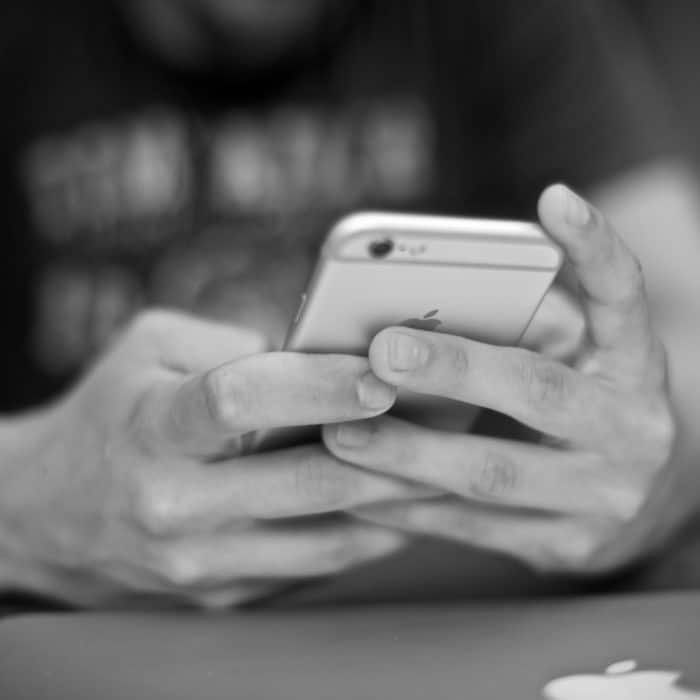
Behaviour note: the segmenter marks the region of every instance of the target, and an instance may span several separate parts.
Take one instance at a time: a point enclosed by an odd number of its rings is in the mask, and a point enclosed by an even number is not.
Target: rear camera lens
[[[390,239],[381,239],[370,243],[368,248],[370,256],[374,258],[383,258],[389,255],[394,248],[394,242]]]

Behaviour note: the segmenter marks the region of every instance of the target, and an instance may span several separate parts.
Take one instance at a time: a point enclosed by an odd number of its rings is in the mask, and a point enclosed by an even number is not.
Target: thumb
[[[152,310],[140,315],[133,323],[129,334],[131,342],[142,346],[143,350],[151,355],[155,354],[158,363],[172,370],[183,373],[198,373],[206,371],[240,357],[263,352],[268,349],[269,343],[261,334],[250,329],[225,323],[200,318],[184,313],[162,310]]]

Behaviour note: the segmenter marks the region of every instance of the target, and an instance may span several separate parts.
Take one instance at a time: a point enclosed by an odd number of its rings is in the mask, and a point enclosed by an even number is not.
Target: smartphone
[[[463,218],[407,214],[366,212],[353,214],[341,219],[330,231],[322,247],[319,260],[287,336],[284,350],[314,353],[337,353],[366,355],[371,340],[382,328],[399,325],[452,334],[499,345],[517,345],[562,265],[563,254],[537,224],[521,221]],[[401,393],[395,412],[423,424],[448,429],[462,429],[473,414],[465,405],[443,399]],[[268,447],[281,442],[281,432],[276,441],[270,433],[256,443]]]

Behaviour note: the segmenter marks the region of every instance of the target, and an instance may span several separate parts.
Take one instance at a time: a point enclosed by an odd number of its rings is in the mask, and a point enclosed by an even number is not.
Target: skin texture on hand
[[[553,186],[543,193],[539,206],[541,223],[563,250],[580,287],[579,299],[586,322],[585,340],[570,365],[531,349],[492,346],[453,336],[401,328],[385,329],[374,338],[369,354],[372,370],[384,381],[416,392],[447,397],[502,412],[539,432],[543,438],[536,444],[430,430],[387,417],[328,426],[324,430],[325,443],[337,457],[380,473],[404,477],[444,490],[445,495],[435,499],[362,507],[354,511],[360,519],[404,531],[446,538],[510,554],[543,571],[593,575],[621,567],[646,554],[672,505],[678,476],[671,462],[676,425],[670,403],[664,347],[652,328],[640,264],[600,212],[563,186]],[[573,348],[562,344],[559,355],[570,355]]]
[[[237,456],[241,436],[253,430],[365,418],[384,412],[394,403],[395,389],[374,377],[364,357],[264,353],[262,339],[251,332],[167,312],[152,312],[140,317],[72,393],[24,426],[20,418],[14,423],[14,451],[0,462],[0,584],[41,592],[80,605],[120,604],[133,596],[152,596],[212,607],[228,606],[260,597],[292,581],[330,574],[393,551],[404,542],[401,534],[342,516],[340,511],[379,502],[418,497],[427,490],[405,480],[357,469],[333,457],[319,443],[257,455]]]

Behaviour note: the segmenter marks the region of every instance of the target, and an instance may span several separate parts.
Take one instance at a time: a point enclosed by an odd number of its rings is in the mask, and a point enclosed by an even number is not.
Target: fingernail
[[[371,410],[385,409],[390,407],[393,403],[396,397],[396,390],[376,377],[372,372],[366,372],[358,381],[356,390],[359,403],[364,407]]]
[[[568,223],[575,227],[582,228],[589,224],[591,217],[591,212],[588,203],[575,193],[571,189],[567,188],[567,192],[568,196],[565,216]]]
[[[336,427],[335,435],[335,439],[339,446],[350,448],[356,448],[365,447],[369,442],[373,432],[371,425],[366,421],[355,421],[341,424]]]
[[[415,337],[407,334],[393,332],[390,336],[388,342],[388,363],[391,370],[396,371],[407,371],[414,370],[422,366],[427,361],[428,355],[428,348],[426,344]]]

